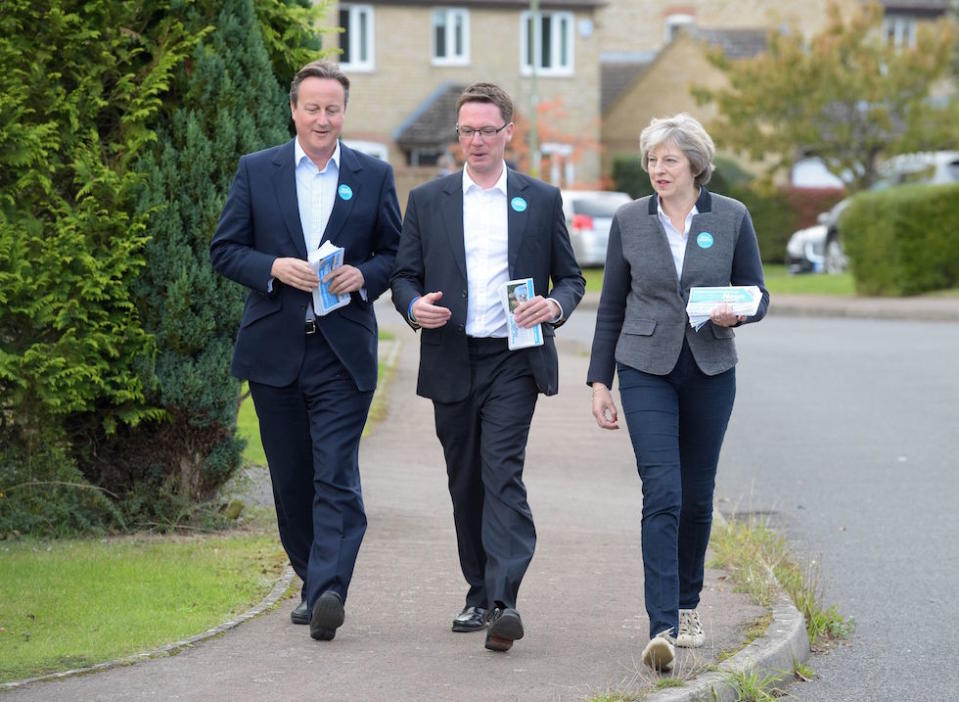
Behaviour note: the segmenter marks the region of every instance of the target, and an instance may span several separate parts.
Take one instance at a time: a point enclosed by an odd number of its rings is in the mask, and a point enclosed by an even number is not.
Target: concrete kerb
[[[711,671],[698,676],[680,688],[673,688],[649,694],[645,699],[649,702],[735,702],[738,695],[730,676],[737,673],[757,674],[761,677],[773,676],[781,681],[791,678],[796,663],[803,663],[809,658],[810,650],[804,617],[785,594],[781,590],[776,601],[771,607],[772,620],[763,636],[754,640],[732,657],[719,664],[719,671]],[[713,523],[721,528],[726,527],[726,520],[718,511],[714,511]]]
[[[274,583],[272,589],[260,602],[244,612],[229,620],[198,634],[146,651],[85,667],[68,670],[16,681],[0,684],[0,690],[7,690],[37,682],[58,680],[69,677],[83,674],[103,671],[122,666],[130,665],[145,660],[175,654],[186,648],[219,635],[262,613],[271,608],[286,594],[295,575],[291,566],[288,565]]]
[[[775,676],[779,681],[792,677],[795,664],[805,662],[809,656],[809,645],[803,616],[785,595],[781,594],[777,602],[772,605],[772,621],[764,635],[752,642],[734,656],[719,665],[719,670],[705,673],[688,682],[681,688],[674,688],[650,694],[645,699],[649,702],[735,702],[737,695],[731,676],[736,673],[758,673],[760,677]]]

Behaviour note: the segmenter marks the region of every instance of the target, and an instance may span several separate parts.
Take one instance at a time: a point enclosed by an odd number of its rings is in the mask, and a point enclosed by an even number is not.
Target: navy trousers
[[[508,351],[506,339],[470,339],[471,390],[467,399],[456,403],[433,403],[436,432],[444,450],[461,568],[469,587],[465,605],[487,608],[495,606],[515,607],[519,588],[534,553],[536,533],[522,477],[528,434],[538,395],[538,390],[523,351]]]
[[[735,368],[711,377],[701,372],[685,342],[675,368],[665,376],[649,374],[621,364],[617,368],[622,405],[642,482],[643,498],[641,535],[645,585],[645,603],[650,622],[650,637],[671,628],[674,636],[678,630],[678,609],[696,609],[703,584],[705,555],[710,535],[716,470],[722,444],[735,399]]]
[[[250,389],[259,421],[261,439],[270,469],[281,541],[295,571],[304,583],[303,596],[311,607],[323,592],[333,589],[345,600],[360,546],[367,524],[362,497],[358,461],[359,444],[374,392],[360,392],[319,331],[307,337],[306,353],[298,379],[290,386],[276,387],[250,382]]]

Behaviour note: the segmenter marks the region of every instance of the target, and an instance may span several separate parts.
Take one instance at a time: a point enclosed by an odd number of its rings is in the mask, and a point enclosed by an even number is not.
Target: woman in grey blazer
[[[704,561],[711,525],[716,468],[735,395],[736,354],[733,327],[762,319],[769,304],[755,232],[748,211],[741,202],[706,191],[716,148],[700,123],[685,113],[663,119],[653,119],[640,138],[642,165],[649,173],[655,194],[622,206],[613,219],[587,381],[593,391],[592,412],[601,429],[619,429],[618,412],[610,391],[614,373],[618,373],[621,400],[643,487],[642,534],[646,607],[650,622],[650,641],[643,652],[644,662],[657,670],[671,670],[675,646],[702,647],[705,638],[696,608],[703,582]],[[717,305],[706,324],[697,331],[690,327],[685,309],[692,286],[758,286],[763,296],[755,316],[737,316],[728,305]]]

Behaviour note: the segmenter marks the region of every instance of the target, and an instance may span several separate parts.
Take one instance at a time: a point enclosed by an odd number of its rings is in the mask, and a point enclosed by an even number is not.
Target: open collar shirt
[[[695,204],[685,218],[683,233],[675,227],[663,208],[657,196],[658,217],[665,231],[677,274],[677,278],[681,280],[688,234],[690,230],[693,216],[699,213]]]
[[[492,337],[505,338],[507,334],[506,315],[500,297],[500,291],[509,278],[508,257],[507,170],[504,162],[500,177],[494,185],[485,190],[471,179],[466,166],[463,170],[463,219],[468,288],[466,335],[474,337]]]

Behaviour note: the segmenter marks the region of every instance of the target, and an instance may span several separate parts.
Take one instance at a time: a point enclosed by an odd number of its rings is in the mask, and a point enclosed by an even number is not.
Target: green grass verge
[[[855,292],[851,274],[847,272],[839,275],[792,275],[787,272],[785,265],[777,264],[764,264],[764,269],[766,284],[771,294],[824,295],[853,296]],[[602,288],[603,268],[583,269],[587,292],[600,292]]]
[[[784,264],[763,264],[766,286],[771,295],[781,294],[798,295],[825,295],[850,297],[855,295],[854,281],[851,273],[847,272],[840,274],[790,274]]]
[[[234,534],[184,538],[129,537],[105,540],[22,541],[0,544],[0,678],[0,683],[89,665],[148,650],[204,631],[248,609],[267,595],[287,561],[274,535]]]
[[[835,605],[825,608],[815,562],[804,568],[799,565],[789,552],[784,537],[778,535],[761,520],[730,520],[724,527],[714,525],[709,544],[714,556],[710,565],[730,572],[735,584],[736,590],[747,593],[753,601],[768,608],[781,587],[804,616],[811,648],[816,651],[830,640],[845,638],[851,634],[854,624],[853,620],[842,616]]]

